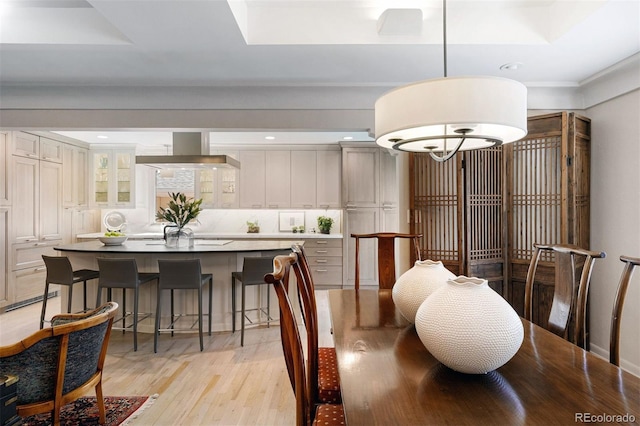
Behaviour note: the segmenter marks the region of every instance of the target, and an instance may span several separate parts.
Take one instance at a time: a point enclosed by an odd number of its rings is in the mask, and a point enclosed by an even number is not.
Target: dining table
[[[524,319],[524,340],[516,354],[502,367],[484,374],[463,374],[444,366],[430,354],[422,343],[413,324],[406,320],[394,304],[391,290],[365,289],[328,290],[330,311],[346,424],[352,425],[543,425],[588,423],[605,424],[637,424],[640,419],[640,378]]]

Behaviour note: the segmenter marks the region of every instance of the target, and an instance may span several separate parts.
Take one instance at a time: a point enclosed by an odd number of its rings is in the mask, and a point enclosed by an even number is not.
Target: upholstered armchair
[[[0,375],[9,375],[18,376],[17,391],[17,411],[19,416],[24,417],[39,413],[52,412],[52,424],[58,425],[60,421],[60,410],[62,406],[81,397],[91,388],[95,388],[101,424],[105,423],[105,410],[102,392],[102,371],[112,324],[118,305],[112,301],[91,311],[78,314],[61,314],[52,318],[50,327],[38,331],[19,342],[8,346],[0,347]]]

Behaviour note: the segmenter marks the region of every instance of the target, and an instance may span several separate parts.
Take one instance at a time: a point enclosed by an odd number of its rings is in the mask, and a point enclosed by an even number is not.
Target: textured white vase
[[[392,292],[392,296],[394,303],[404,317],[412,323],[415,323],[415,317],[418,309],[427,297],[433,293],[436,289],[445,285],[448,280],[456,277],[453,273],[446,269],[441,261],[422,260],[424,261],[416,261],[414,266],[399,277],[394,285]]]
[[[517,313],[503,298],[489,287],[487,281],[479,278],[459,276],[435,291],[423,303],[418,310],[415,323],[417,332],[422,342],[430,353],[443,364],[458,372],[473,374],[485,373],[499,368],[511,359],[521,346],[524,335],[523,325]]]

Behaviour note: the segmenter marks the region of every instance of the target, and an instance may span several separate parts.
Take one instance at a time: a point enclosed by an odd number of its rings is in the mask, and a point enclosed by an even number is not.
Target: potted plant
[[[325,234],[329,234],[334,221],[332,218],[325,216],[319,216],[317,220],[320,233]]]
[[[187,198],[185,194],[178,192],[176,193],[169,193],[170,201],[166,208],[160,207],[156,215],[156,219],[168,222],[172,225],[165,226],[165,239],[167,246],[171,247],[180,246],[184,240],[190,248],[193,246],[193,230],[184,227],[192,221],[196,219],[202,210],[201,205],[203,201],[202,199]]]
[[[260,228],[257,220],[253,221],[248,221],[246,222],[247,226],[247,233],[258,233],[260,232]]]

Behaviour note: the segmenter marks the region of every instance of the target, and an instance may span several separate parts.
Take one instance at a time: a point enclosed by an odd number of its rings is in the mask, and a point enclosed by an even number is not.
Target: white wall
[[[596,261],[593,272],[590,291],[590,315],[591,351],[608,358],[611,314],[614,299],[623,264],[619,259],[622,254],[640,258],[640,89],[587,109],[587,116],[591,118],[592,151],[591,156],[591,249],[606,251],[607,258]],[[622,316],[621,341],[621,367],[640,376],[640,270],[633,277],[626,298]]]

